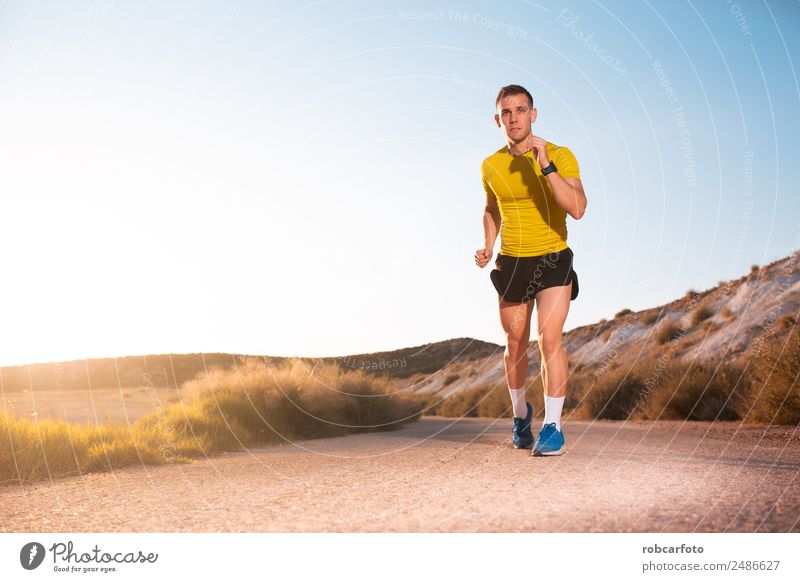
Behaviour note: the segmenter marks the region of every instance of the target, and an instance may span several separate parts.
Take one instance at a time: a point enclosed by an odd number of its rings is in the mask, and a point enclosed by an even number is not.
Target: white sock
[[[525,396],[525,386],[517,389],[513,389],[509,387],[509,391],[512,403],[513,411],[513,415],[518,418],[526,418],[527,414],[527,410]]]
[[[561,431],[561,415],[565,396],[559,397],[551,397],[545,394],[545,417],[543,425],[555,422],[557,430]]]

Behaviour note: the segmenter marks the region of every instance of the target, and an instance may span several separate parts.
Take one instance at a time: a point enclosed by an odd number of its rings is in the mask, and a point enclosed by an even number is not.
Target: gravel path
[[[510,420],[426,418],[395,431],[313,440],[220,456],[190,464],[135,468],[0,489],[0,530],[10,532],[269,532],[369,532],[692,531],[800,531],[800,430],[782,427],[739,426],[735,423],[627,422],[565,422],[568,452],[562,457],[534,458],[510,445]]]

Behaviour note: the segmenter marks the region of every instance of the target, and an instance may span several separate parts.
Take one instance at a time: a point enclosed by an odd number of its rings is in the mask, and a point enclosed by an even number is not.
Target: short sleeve
[[[486,205],[489,206],[489,205],[496,206],[496,195],[491,188],[488,182],[486,171],[486,164],[485,162],[481,164],[481,178],[486,197]]]
[[[558,172],[562,177],[567,178],[571,177],[580,178],[578,161],[570,149],[562,146],[558,148],[556,158],[553,160],[557,166]]]

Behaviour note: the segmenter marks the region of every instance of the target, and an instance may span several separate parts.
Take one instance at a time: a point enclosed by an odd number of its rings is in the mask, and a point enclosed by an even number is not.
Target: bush
[[[427,414],[450,417],[477,417],[500,418],[512,416],[512,405],[506,383],[503,381],[498,384],[485,384],[455,393],[447,397],[425,413]],[[543,416],[544,401],[541,375],[537,376],[526,383],[526,400],[532,404],[536,416]],[[564,408],[568,408],[571,402],[570,397],[570,391],[568,388],[568,397]]]
[[[420,417],[419,399],[405,393],[390,393],[388,378],[371,376],[360,370],[345,370],[334,364],[310,367],[297,360],[290,360],[275,368],[269,367],[258,358],[252,358],[233,369],[214,369],[184,385],[182,402],[161,406],[131,425],[84,426],[57,421],[20,420],[0,413],[0,432],[6,436],[6,446],[0,447],[0,483],[22,482],[141,464],[184,462],[216,452],[241,450],[247,446],[360,432],[390,430]]]
[[[441,398],[441,397],[434,393],[418,393],[413,396],[417,406],[420,410],[422,415],[435,415],[435,410]]]
[[[664,321],[655,332],[655,338],[658,344],[664,344],[678,337],[681,330],[669,321]]]
[[[454,417],[478,417],[478,405],[480,401],[487,392],[487,386],[479,386],[474,388],[457,392],[447,397],[438,404],[435,409],[434,414],[439,416]],[[506,399],[510,401],[506,392]]]
[[[688,367],[673,359],[666,367],[649,377],[653,380],[649,394],[638,403],[635,417],[641,419],[688,420],[705,421],[728,420],[738,420],[742,417],[738,412],[741,396],[745,389],[741,381],[742,373],[739,369],[724,365],[717,367],[698,365]]]
[[[27,482],[114,468],[140,463],[140,455],[144,462],[153,463],[164,462],[164,457],[140,431],[121,426],[101,426],[72,424],[61,420],[39,420],[17,419],[8,414],[0,413],[0,431],[3,435],[4,444],[0,449],[0,484]]]
[[[506,384],[501,384],[493,387],[489,386],[487,387],[477,405],[477,416],[492,418],[500,418],[513,416],[512,406],[508,390]],[[526,385],[526,400],[532,403],[536,410],[534,394],[531,389],[530,385]]]
[[[707,320],[703,322],[702,323],[700,327],[704,332],[709,333],[714,331],[720,327],[714,323],[715,322],[711,320]]]
[[[629,308],[625,308],[615,313],[615,318],[624,316],[632,313],[632,310],[628,309]]]
[[[449,374],[444,380],[443,385],[447,386],[460,378],[460,376],[457,372],[453,374]]]
[[[752,358],[753,381],[750,387],[749,400],[750,405],[746,413],[746,421],[791,425],[800,425],[800,382],[797,378],[800,374],[800,332],[794,326],[780,341],[766,341],[763,351],[754,351]]]
[[[660,318],[659,314],[658,312],[654,312],[646,315],[642,318],[643,323],[647,325],[651,325],[657,322]]]
[[[691,319],[692,325],[696,325],[703,321],[704,321],[713,315],[713,310],[709,306],[705,305],[699,305],[692,313]]]
[[[619,368],[599,377],[593,387],[587,393],[578,411],[580,416],[595,419],[624,420],[630,418],[649,420],[737,420],[741,418],[739,411],[747,388],[741,381],[741,370],[723,365],[718,369],[700,366],[693,366],[687,369],[680,361],[672,360],[664,366],[638,364],[629,369]]]
[[[637,368],[629,370],[622,368],[617,368],[597,377],[594,383],[585,393],[577,412],[577,416],[594,419],[626,420],[634,409],[637,401],[644,389],[642,377]]]

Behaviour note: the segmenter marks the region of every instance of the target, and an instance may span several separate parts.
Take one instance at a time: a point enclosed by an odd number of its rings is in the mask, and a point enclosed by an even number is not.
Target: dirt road
[[[264,532],[365,532],[694,531],[800,531],[800,430],[784,427],[739,426],[735,423],[627,422],[566,422],[567,453],[560,458],[535,458],[510,446],[510,420],[425,418],[395,431],[307,441],[215,457],[189,465],[129,468],[118,472],[62,479],[32,485],[0,487],[0,527],[3,531]]]

